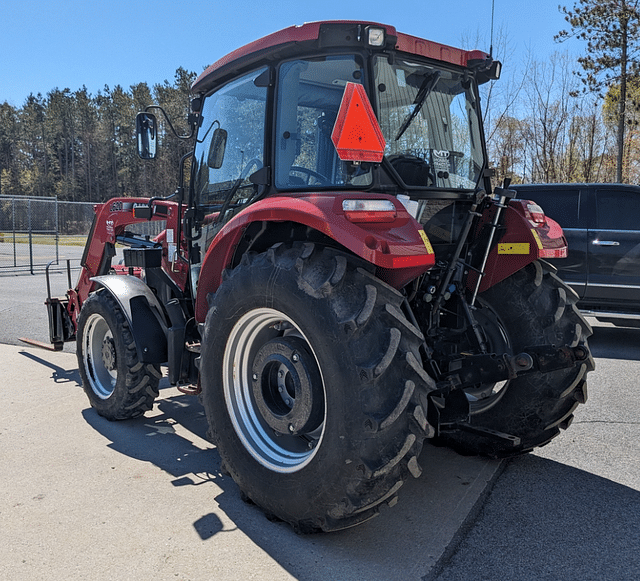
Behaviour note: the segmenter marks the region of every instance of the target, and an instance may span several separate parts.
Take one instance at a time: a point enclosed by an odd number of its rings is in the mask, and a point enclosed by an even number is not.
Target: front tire
[[[461,431],[444,434],[439,440],[466,454],[482,454],[494,457],[506,457],[525,453],[547,443],[570,425],[576,408],[587,400],[587,373],[595,368],[591,355],[574,367],[544,373],[537,372],[521,375],[498,386],[481,386],[474,390],[467,390],[467,396],[470,401],[471,425],[519,437],[521,443],[515,447],[508,441]],[[581,347],[588,353],[587,339],[591,334],[591,328],[576,307],[577,295],[555,275],[553,267],[538,260],[479,295],[477,320],[484,329],[490,352],[515,354],[537,345]]]
[[[291,247],[280,245],[263,254],[246,255],[211,298],[203,339],[201,372],[203,400],[213,439],[226,467],[244,495],[269,514],[289,523],[299,532],[330,531],[356,525],[375,516],[382,505],[392,505],[405,478],[421,474],[416,460],[429,429],[425,419],[424,397],[434,385],[420,365],[418,350],[423,335],[400,312],[403,296],[341,253],[307,244]]]
[[[99,290],[87,298],[82,306],[78,320],[77,343],[77,354],[79,369],[84,390],[88,397],[92,407],[102,416],[110,420],[122,420],[137,417],[152,409],[153,403],[158,394],[159,381],[162,375],[159,367],[153,364],[145,364],[139,359],[134,338],[124,314],[115,299],[107,291]]]

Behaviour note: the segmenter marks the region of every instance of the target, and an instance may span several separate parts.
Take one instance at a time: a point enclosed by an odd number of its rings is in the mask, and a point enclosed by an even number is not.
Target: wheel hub
[[[116,356],[115,345],[112,337],[105,336],[103,340],[102,345],[102,358],[104,366],[107,370],[112,371],[116,369]]]
[[[324,416],[324,401],[321,377],[315,359],[309,351],[304,340],[296,336],[276,337],[265,343],[257,352],[252,365],[252,389],[256,404],[263,418],[272,429],[279,433],[293,435],[307,434],[320,426]]]

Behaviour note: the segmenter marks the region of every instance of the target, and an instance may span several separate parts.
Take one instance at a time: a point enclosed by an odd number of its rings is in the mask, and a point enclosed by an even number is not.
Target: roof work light
[[[365,29],[366,31],[367,42],[369,46],[378,47],[384,46],[385,40],[385,30],[382,28],[370,26]]]

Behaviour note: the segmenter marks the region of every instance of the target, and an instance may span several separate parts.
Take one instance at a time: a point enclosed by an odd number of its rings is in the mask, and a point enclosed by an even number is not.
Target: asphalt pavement
[[[637,581],[640,577],[640,384],[640,332],[636,329],[617,329],[606,326],[596,326],[591,342],[596,359],[596,370],[590,374],[588,402],[577,411],[570,428],[546,446],[527,455],[509,461],[460,543],[453,546],[425,580],[450,581],[486,580],[537,581]]]
[[[21,345],[21,335],[47,342],[47,319],[43,303],[46,292],[43,275],[0,276],[0,358],[4,365],[0,412],[0,579],[16,580],[63,579],[122,579],[233,580],[237,579],[362,580],[438,580],[640,579],[640,387],[640,330],[597,326],[591,342],[598,368],[590,375],[588,403],[580,407],[572,426],[547,446],[521,458],[505,462],[458,455],[447,449],[427,445],[420,457],[423,475],[404,484],[397,505],[364,525],[338,533],[298,536],[285,524],[268,521],[256,507],[243,503],[233,480],[222,474],[216,450],[206,439],[206,420],[197,398],[183,395],[164,380],[154,409],[141,419],[110,423],[93,412],[82,390],[72,344],[58,354]],[[52,274],[53,293],[65,294],[66,274]]]

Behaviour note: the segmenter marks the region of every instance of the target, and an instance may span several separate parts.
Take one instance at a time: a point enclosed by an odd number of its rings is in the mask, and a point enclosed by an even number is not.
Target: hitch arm
[[[449,372],[442,374],[437,384],[437,389],[428,394],[427,417],[428,422],[434,429],[436,437],[442,433],[460,430],[489,438],[509,442],[513,447],[520,445],[520,438],[515,436],[471,424],[469,400],[464,390],[484,383],[489,384],[514,378],[518,376],[536,372],[546,373],[579,365],[589,360],[591,356],[589,350],[584,346],[558,348],[553,345],[543,345],[528,348],[516,355],[479,354],[449,362]]]
[[[455,384],[456,389],[462,389],[485,383],[491,383],[513,379],[520,375],[536,372],[547,373],[556,370],[570,368],[587,360],[590,356],[589,350],[583,346],[558,348],[552,345],[530,346],[517,355],[501,354],[486,354],[472,355],[453,361],[449,362],[449,371],[444,373],[439,380]]]

